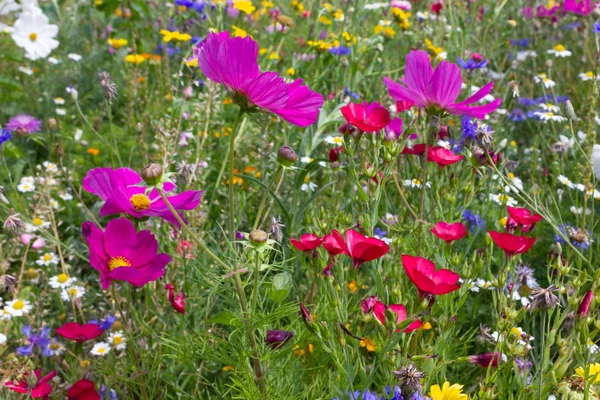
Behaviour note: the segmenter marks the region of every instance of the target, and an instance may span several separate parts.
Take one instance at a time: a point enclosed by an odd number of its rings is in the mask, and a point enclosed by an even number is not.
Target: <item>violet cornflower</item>
[[[11,117],[8,122],[5,126],[5,128],[18,135],[22,135],[35,133],[40,131],[42,121],[37,119],[31,115],[25,114],[22,114]]]

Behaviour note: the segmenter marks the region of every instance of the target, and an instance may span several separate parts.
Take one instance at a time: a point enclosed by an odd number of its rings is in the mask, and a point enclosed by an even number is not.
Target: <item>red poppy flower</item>
[[[457,155],[452,151],[440,146],[436,146],[428,148],[427,161],[431,162],[435,162],[439,167],[447,166],[459,162],[465,157]]]
[[[507,221],[507,226],[515,224],[520,225],[523,232],[528,232],[534,228],[535,224],[544,218],[538,214],[534,214],[529,210],[525,208],[515,208],[508,206],[507,209],[510,216]]]
[[[390,122],[389,111],[376,102],[371,103],[363,102],[362,104],[350,103],[340,109],[347,122],[366,133],[372,133],[380,130],[387,126]]]
[[[434,263],[424,258],[402,254],[402,261],[405,271],[410,279],[417,287],[421,296],[426,294],[435,295],[441,295],[449,293],[459,289],[461,287],[457,283],[460,277],[457,273],[446,269],[440,269],[436,271],[436,267]]]
[[[104,332],[99,324],[91,323],[80,325],[76,322],[69,322],[60,327],[56,329],[56,333],[68,339],[81,343],[95,338],[99,336]]]
[[[308,252],[313,250],[319,247],[323,243],[324,239],[314,234],[308,233],[301,236],[299,241],[293,238],[290,239],[291,244],[297,249],[304,252]]]
[[[45,400],[49,398],[49,395],[52,391],[52,387],[48,382],[56,376],[56,371],[52,371],[45,376],[41,378],[41,369],[37,369],[33,371],[36,377],[36,381],[35,386],[29,387],[27,379],[27,373],[23,374],[23,380],[12,382],[6,382],[5,386],[13,391],[24,394],[29,393],[32,398],[42,398]]]
[[[401,304],[390,304],[388,308],[394,313],[397,315],[396,326],[407,319],[406,307]],[[406,328],[402,331],[407,334],[415,330],[420,328],[423,324],[423,322],[419,320],[415,320]],[[401,330],[396,330],[397,334]]]
[[[175,311],[181,314],[185,314],[185,295],[181,290],[175,297],[175,290],[174,285],[169,283],[165,287],[166,290],[168,290],[168,299],[172,306]]]
[[[402,151],[401,154],[418,155],[423,155],[425,152],[427,145],[425,144],[416,144],[411,147],[406,146]]]
[[[352,229],[348,229],[345,233],[345,240],[337,230],[333,230],[332,234],[337,241],[339,246],[344,250],[343,253],[348,255],[352,258],[354,267],[359,268],[363,263],[377,259],[388,253],[389,247],[384,241],[371,237],[367,237]]]
[[[531,238],[524,236],[519,236],[507,233],[501,233],[494,231],[489,231],[488,233],[494,242],[504,251],[506,255],[510,257],[516,254],[521,254],[525,253],[530,250],[536,241],[535,237]]]
[[[467,229],[464,224],[460,222],[450,223],[439,221],[432,229],[431,227],[431,232],[439,238],[449,243],[453,241],[459,240],[467,235]]]
[[[332,234],[328,234],[322,239],[324,239],[322,244],[323,246],[327,251],[331,257],[344,253],[344,247],[340,246],[340,245],[336,239]]]
[[[85,379],[81,379],[72,385],[67,392],[68,400],[100,400],[101,398],[96,390],[93,382],[89,380]]]

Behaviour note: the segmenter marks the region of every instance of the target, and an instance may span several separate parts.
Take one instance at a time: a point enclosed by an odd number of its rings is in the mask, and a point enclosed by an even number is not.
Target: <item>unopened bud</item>
[[[575,113],[574,107],[570,101],[571,100],[567,100],[565,104],[566,114],[570,120],[577,120],[577,116]]]
[[[258,229],[250,232],[249,237],[250,242],[255,246],[258,247],[262,246],[266,243],[268,239],[268,235],[265,231]]]
[[[48,127],[52,130],[56,130],[58,125],[56,119],[54,118],[49,118],[47,121]]]
[[[290,167],[297,161],[298,157],[294,150],[288,146],[282,146],[279,150],[277,156],[277,160],[280,165],[284,167]]]
[[[141,174],[142,179],[149,185],[155,185],[159,183],[162,179],[163,175],[163,171],[162,166],[156,163],[150,163],[142,169]]]

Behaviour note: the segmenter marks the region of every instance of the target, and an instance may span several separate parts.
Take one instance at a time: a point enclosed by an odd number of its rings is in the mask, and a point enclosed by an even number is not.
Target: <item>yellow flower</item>
[[[245,30],[244,30],[234,25],[232,25],[233,31],[233,36],[235,37],[239,37],[243,38],[249,35],[248,34]]]
[[[136,54],[130,54],[125,57],[125,61],[129,63],[137,64],[141,64],[142,63],[146,60],[142,55]]]
[[[176,41],[188,41],[192,39],[191,35],[187,34],[183,34],[177,31],[173,31],[173,32],[163,29],[162,28],[159,32],[163,37],[163,41],[165,42]]]
[[[100,151],[99,149],[95,148],[90,148],[86,150],[88,151],[87,152],[92,155],[95,156],[99,155]]]
[[[234,0],[234,5],[233,3],[234,8],[235,8],[249,15],[249,14],[253,13],[256,9],[256,8],[252,3],[251,1],[247,0]]]
[[[439,385],[435,385],[430,388],[430,396],[432,400],[468,400],[468,395],[462,393],[463,385],[455,384],[451,385],[449,382],[445,382],[441,389]]]
[[[376,348],[375,344],[371,339],[368,338],[360,340],[360,347],[365,347],[368,352],[373,352],[377,349]]]
[[[428,322],[424,322],[426,323],[420,328],[424,330],[428,330],[432,329],[432,325]]]
[[[326,25],[331,25],[333,21],[325,16],[320,16],[319,18],[319,22]]]
[[[198,65],[198,59],[196,58],[192,58],[194,59],[188,60],[186,61],[186,65],[190,67],[197,67]]]
[[[600,363],[589,364],[588,367],[589,369],[587,374],[588,380],[593,381],[593,383],[600,383]],[[585,379],[586,372],[586,368],[582,367],[578,367],[577,369],[576,367],[576,375],[584,379]]]
[[[410,23],[408,19],[412,14],[405,11],[399,8],[392,8],[392,14],[395,18],[396,22],[403,28],[401,29],[407,29],[410,27]]]
[[[115,49],[118,49],[128,44],[128,41],[125,39],[120,38],[122,39],[116,38],[118,39],[108,39],[108,44]]]
[[[433,54],[437,56],[442,53],[443,53],[443,49],[440,47],[438,47],[434,46],[432,42],[428,39],[425,40],[426,46]]]
[[[275,52],[271,52],[268,58],[270,60],[279,60],[282,58]]]
[[[292,76],[295,75],[295,69],[292,67],[291,67],[286,71],[286,75]]]
[[[507,222],[507,217],[504,217],[502,218],[498,221],[500,225],[500,226],[505,227]]]
[[[292,0],[290,4],[292,8],[298,12],[303,12],[304,10],[305,9],[303,4],[297,0]]]
[[[392,38],[395,36],[396,32],[391,26],[388,26],[384,28],[383,31],[384,36],[389,37],[387,38]]]
[[[225,366],[221,369],[224,371],[231,371],[235,370],[235,367],[233,366]]]
[[[357,286],[356,281],[351,281],[353,282],[348,283],[348,287],[351,292],[354,293],[357,291]]]

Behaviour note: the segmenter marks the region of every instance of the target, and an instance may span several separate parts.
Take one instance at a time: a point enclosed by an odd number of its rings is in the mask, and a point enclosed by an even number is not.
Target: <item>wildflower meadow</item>
[[[600,4],[593,0],[343,0],[326,2],[307,0],[0,0],[0,399],[137,400],[186,399],[435,400],[600,400],[600,219],[600,137]]]

